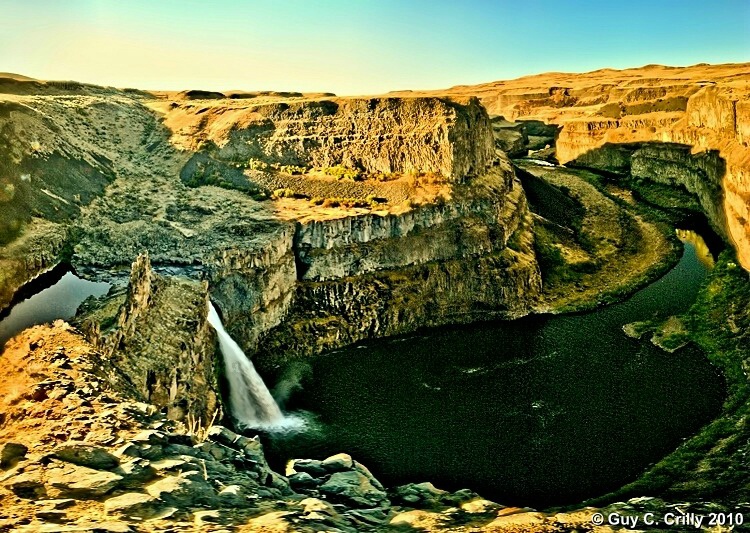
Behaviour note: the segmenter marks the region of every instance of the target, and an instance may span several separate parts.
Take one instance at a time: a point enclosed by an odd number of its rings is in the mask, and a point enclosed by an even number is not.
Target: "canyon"
[[[89,492],[69,515],[89,518],[104,511],[117,522],[148,519],[154,528],[185,527],[193,511],[220,508],[222,519],[255,531],[314,530],[326,522],[344,532],[395,527],[497,531],[526,527],[560,532],[585,525],[592,510],[542,513],[498,506],[470,492],[452,494],[427,486],[386,489],[362,464],[339,458],[330,469],[308,462],[282,476],[269,469],[257,445],[216,426],[205,434],[198,431],[220,421],[231,425],[216,334],[209,323],[209,301],[217,307],[226,330],[263,372],[366,340],[407,334],[426,328],[584,309],[618,299],[665,272],[676,261],[678,245],[660,221],[638,209],[639,199],[670,209],[654,191],[676,189],[735,250],[739,264],[750,268],[749,178],[750,75],[746,64],[674,68],[657,66],[574,75],[555,73],[484,85],[366,97],[269,93],[158,93],[11,77],[0,77],[0,308],[10,308],[21,289],[58,264],[68,264],[81,276],[113,284],[108,296],[86,301],[70,323],[36,328],[9,342],[4,359],[39,361],[38,369],[16,393],[0,423],[3,440],[33,450],[16,456],[3,474],[3,507],[18,508],[16,521],[33,515],[33,499],[77,496],[69,481],[55,481],[69,457],[56,450],[68,442],[107,449],[127,443],[160,448],[151,458],[143,449],[126,461],[151,473],[129,486],[122,454],[110,468],[79,464],[108,479],[107,490]],[[122,405],[133,402],[146,416],[109,412],[109,418],[132,417],[108,439],[58,427],[50,438],[23,435],[23,420],[70,405],[107,404],[98,395],[117,395]],[[237,501],[207,483],[206,460],[219,480],[228,480],[227,465],[249,460],[254,466],[230,475],[256,503],[236,513]],[[691,489],[687,466],[683,477],[649,495],[695,502],[715,496]],[[745,302],[733,302],[731,339],[742,338],[748,315]],[[634,509],[671,504],[643,498],[636,485],[628,503],[596,502]],[[600,190],[574,170],[593,169],[613,179]],[[58,361],[74,369],[65,377],[42,370]],[[568,169],[552,170],[520,156],[565,163]],[[93,378],[107,392],[78,392]],[[728,505],[745,494],[739,489],[714,505]],[[139,441],[134,429],[159,433]],[[204,515],[203,529],[222,528]],[[180,460],[180,467],[146,466]],[[719,453],[712,442],[707,455]]]

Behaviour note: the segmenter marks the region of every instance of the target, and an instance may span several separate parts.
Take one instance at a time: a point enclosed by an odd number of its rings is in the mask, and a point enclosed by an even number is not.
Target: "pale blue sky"
[[[201,0],[0,0],[0,69],[45,79],[73,79],[100,84],[156,89],[220,89],[330,91],[340,94],[378,93],[398,89],[428,89],[498,80],[549,71],[581,72],[605,67],[622,68],[653,63],[680,65],[750,61],[750,0],[647,0],[612,1],[560,0],[467,1],[421,0],[289,0]]]

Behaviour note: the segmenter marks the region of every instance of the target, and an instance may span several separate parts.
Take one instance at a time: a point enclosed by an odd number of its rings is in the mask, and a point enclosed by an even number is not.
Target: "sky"
[[[373,94],[402,89],[433,89],[498,80],[551,71],[582,72],[603,68],[625,68],[654,63],[681,66],[702,63],[750,62],[750,0],[371,0],[0,0],[0,72],[11,72],[42,79],[70,79],[97,84],[146,89],[272,90],[329,91],[340,95]]]

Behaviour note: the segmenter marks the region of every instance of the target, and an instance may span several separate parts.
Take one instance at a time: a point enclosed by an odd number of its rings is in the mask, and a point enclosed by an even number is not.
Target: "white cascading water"
[[[260,427],[278,424],[284,420],[284,416],[261,377],[257,372],[252,362],[226,331],[214,306],[209,301],[209,308],[208,321],[217,333],[224,362],[226,375],[230,392],[229,404],[232,414],[238,425],[245,427]]]

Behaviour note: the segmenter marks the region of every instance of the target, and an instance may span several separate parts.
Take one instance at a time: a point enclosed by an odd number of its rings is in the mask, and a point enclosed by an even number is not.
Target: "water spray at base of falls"
[[[255,428],[282,425],[286,419],[263,380],[256,370],[252,362],[226,331],[214,306],[209,302],[208,321],[217,333],[224,362],[226,376],[229,386],[229,406],[233,417],[239,426],[246,428]]]

